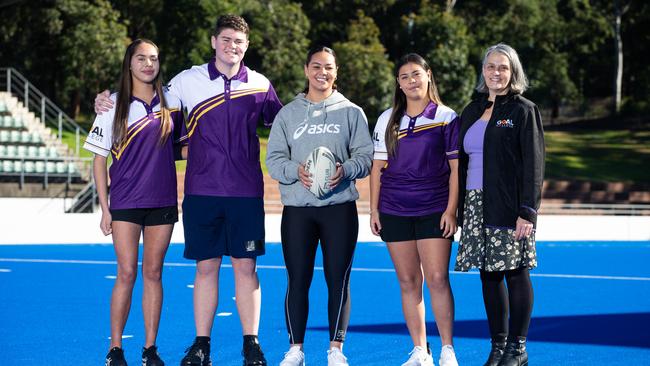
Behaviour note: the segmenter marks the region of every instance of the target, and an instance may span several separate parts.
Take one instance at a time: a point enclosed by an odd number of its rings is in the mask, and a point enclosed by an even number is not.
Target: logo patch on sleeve
[[[104,137],[103,130],[103,129],[97,126],[94,126],[90,134],[90,139],[100,142],[102,142]]]

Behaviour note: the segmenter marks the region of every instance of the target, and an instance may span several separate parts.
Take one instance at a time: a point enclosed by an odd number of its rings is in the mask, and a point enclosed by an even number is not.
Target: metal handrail
[[[75,133],[75,155],[79,156],[81,136],[87,135],[87,131],[81,127],[38,89],[32,84],[21,74],[13,68],[0,68],[0,87],[4,86],[3,90],[5,90],[21,99],[26,108],[40,117],[40,121],[43,125],[53,127],[58,131],[57,136],[61,141],[63,130]]]
[[[650,204],[607,204],[585,203],[546,203],[542,202],[542,206],[540,210],[540,214],[551,215],[574,215],[578,214],[589,215],[622,215],[643,216],[650,215]]]

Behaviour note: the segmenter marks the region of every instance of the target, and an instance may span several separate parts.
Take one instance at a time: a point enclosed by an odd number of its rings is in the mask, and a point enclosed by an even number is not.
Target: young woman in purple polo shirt
[[[121,339],[130,309],[133,287],[137,275],[140,232],[143,232],[144,250],[142,259],[144,290],[142,302],[145,326],[145,343],[142,353],[142,364],[148,366],[163,366],[155,345],[161,311],[163,294],[161,278],[163,262],[171,237],[173,227],[178,218],[174,145],[174,135],[179,136],[184,117],[179,109],[179,101],[165,93],[162,86],[158,48],[149,40],[137,39],[127,47],[123,61],[118,92],[110,97],[116,106],[106,113],[97,116],[84,145],[85,149],[95,153],[93,167],[95,180],[102,212],[100,227],[105,236],[111,234],[118,264],[117,278],[112,292],[110,317],[111,321],[111,341],[110,350],[106,357],[106,366],[126,365]],[[112,162],[107,175],[107,158],[110,153]],[[110,202],[108,196],[108,176],[110,176]]]
[[[457,169],[459,120],[455,112],[441,103],[430,67],[422,57],[416,54],[409,54],[401,58],[395,69],[396,82],[393,105],[379,117],[373,136],[375,151],[370,177],[371,230],[386,242],[397,273],[401,291],[403,312],[414,346],[409,358],[402,366],[432,366],[433,362],[426,339],[425,318],[422,285],[425,278],[430,293],[434,315],[442,343],[440,366],[457,366],[452,339],[454,312],[454,302],[448,276],[451,242],[456,229],[456,217],[458,186]]]

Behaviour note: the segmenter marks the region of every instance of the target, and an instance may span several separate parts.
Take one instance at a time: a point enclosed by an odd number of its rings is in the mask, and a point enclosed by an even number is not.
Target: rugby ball
[[[309,189],[317,198],[321,199],[328,195],[331,191],[329,184],[329,180],[336,172],[337,157],[327,148],[322,146],[313,150],[307,157],[305,163],[305,170],[311,174],[312,183]]]

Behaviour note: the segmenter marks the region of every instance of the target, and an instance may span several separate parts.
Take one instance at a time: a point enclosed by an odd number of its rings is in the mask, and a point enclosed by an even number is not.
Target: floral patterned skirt
[[[522,267],[535,268],[537,263],[534,231],[530,237],[518,241],[514,240],[514,229],[485,227],[483,220],[483,190],[467,190],[464,209],[464,220],[455,267],[455,271],[467,271],[472,268],[477,268],[488,272],[512,270]]]

